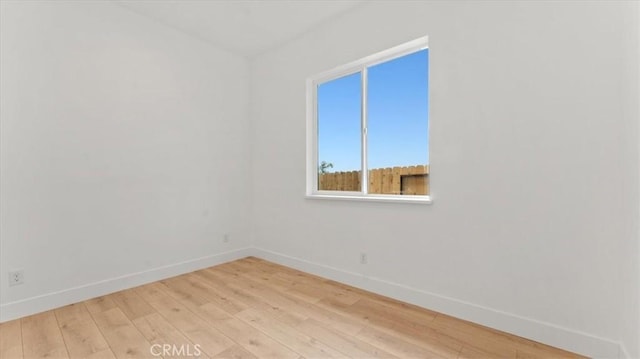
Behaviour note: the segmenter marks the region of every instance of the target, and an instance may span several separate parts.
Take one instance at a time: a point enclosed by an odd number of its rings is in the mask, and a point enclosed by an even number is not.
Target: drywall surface
[[[625,299],[624,307],[628,309],[629,315],[623,320],[626,327],[625,334],[623,341],[622,340],[627,357],[640,358],[640,228],[634,246],[630,245],[628,251],[628,255],[624,257],[626,265],[623,270],[625,276],[626,282],[633,285],[629,285],[622,294]],[[632,24],[635,24],[635,31],[630,32],[628,39],[631,41],[635,40],[635,47],[629,46],[629,50],[628,54],[630,71],[631,74],[627,99],[627,107],[628,118],[635,121],[638,126],[637,130],[640,131],[640,1],[634,2],[635,7],[635,11],[628,11],[629,17],[627,21]],[[636,149],[640,152],[640,132],[636,144]],[[635,215],[640,219],[640,214]],[[638,186],[640,186],[640,180],[638,180]],[[640,154],[637,160],[640,161]],[[640,227],[640,222],[636,225]],[[640,206],[640,200],[637,205]],[[640,207],[637,212],[640,213]]]
[[[220,260],[207,260],[249,245],[248,229],[244,223],[249,208],[248,91],[248,62],[243,58],[217,49],[106,1],[1,1],[0,112],[1,146],[0,313],[4,320],[36,310],[91,295],[94,283],[103,290],[118,290],[120,286],[169,275]],[[8,287],[8,270],[24,269],[25,285]],[[230,242],[223,242],[223,233],[230,233]],[[80,292],[66,296],[77,288]]]
[[[637,41],[637,17],[629,16],[634,2],[600,2],[458,1],[408,2],[374,2],[355,9],[284,46],[252,60],[253,228],[256,246],[287,262],[348,278],[370,288],[397,285],[399,292],[416,293],[409,299],[422,304],[434,303],[437,309],[594,356],[618,357],[622,342],[631,357],[638,357],[638,255],[638,140],[637,99],[632,92],[634,57],[628,51]],[[305,79],[315,74],[425,35],[429,35],[431,68],[431,165],[432,205],[315,200],[305,199]],[[368,265],[359,264],[359,253],[367,252]]]

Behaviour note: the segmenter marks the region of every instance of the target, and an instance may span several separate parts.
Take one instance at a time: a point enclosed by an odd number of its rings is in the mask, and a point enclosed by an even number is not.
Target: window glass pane
[[[368,118],[367,129],[367,158],[369,181],[369,193],[384,194],[429,195],[428,126],[428,50],[422,50],[417,52],[368,68],[367,109]]]
[[[361,72],[329,81],[319,85],[317,91],[318,131],[318,190],[347,191],[361,191]]]

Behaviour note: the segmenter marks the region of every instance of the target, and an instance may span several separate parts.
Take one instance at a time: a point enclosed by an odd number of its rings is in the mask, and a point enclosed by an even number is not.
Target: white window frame
[[[402,195],[368,194],[367,141],[367,92],[367,69],[372,66],[398,58],[428,48],[428,38],[425,36],[364,58],[308,78],[306,88],[307,111],[306,115],[307,123],[307,174],[306,197],[314,199],[361,200],[365,201],[388,202],[432,203],[432,195]],[[320,84],[359,72],[363,73],[361,79],[361,147],[361,191],[336,191],[318,190],[318,148],[317,89]],[[427,126],[431,123],[429,115]]]

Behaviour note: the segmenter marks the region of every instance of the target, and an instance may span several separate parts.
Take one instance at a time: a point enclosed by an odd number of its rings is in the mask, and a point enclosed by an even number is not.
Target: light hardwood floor
[[[575,354],[391,299],[249,256],[243,259],[12,321],[0,324],[0,357],[9,359],[20,358],[147,358],[162,353],[162,344],[169,344],[165,357],[189,356],[200,352],[202,358],[346,358],[576,358]]]

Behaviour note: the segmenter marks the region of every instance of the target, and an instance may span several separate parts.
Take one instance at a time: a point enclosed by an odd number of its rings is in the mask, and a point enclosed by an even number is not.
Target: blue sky
[[[428,128],[426,119],[428,115],[428,50],[423,50],[368,68],[368,159],[369,169],[389,167],[428,164]],[[361,98],[361,73],[356,73],[321,84],[318,88],[318,162],[325,161],[335,165],[329,172],[360,170],[361,164],[361,137],[360,130],[361,112],[360,108]]]

